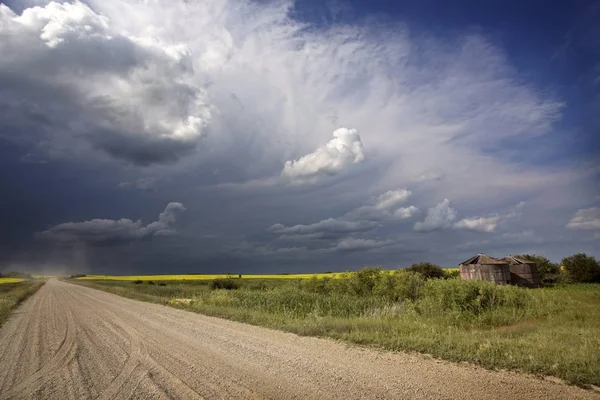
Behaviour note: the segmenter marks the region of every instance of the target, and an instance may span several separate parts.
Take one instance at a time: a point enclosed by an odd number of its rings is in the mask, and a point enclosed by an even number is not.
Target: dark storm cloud
[[[167,137],[162,138],[150,137],[146,137],[137,133],[127,133],[111,131],[100,131],[92,135],[89,139],[95,148],[102,150],[116,159],[123,160],[138,166],[148,166],[154,164],[163,164],[174,163],[184,156],[193,152],[196,146],[195,143]]]
[[[114,244],[139,240],[146,238],[163,236],[175,234],[176,232],[173,227],[176,221],[176,216],[177,212],[184,211],[185,207],[181,203],[171,202],[159,216],[157,221],[144,225],[141,220],[133,221],[131,219],[123,218],[118,220],[102,219],[94,219],[82,222],[68,222],[57,225],[37,234],[37,237],[42,240],[49,240],[61,243],[84,243],[94,245],[101,245]]]
[[[164,45],[157,41],[146,40],[113,31],[108,17],[96,13],[82,3],[52,3],[43,8],[28,8],[19,17],[3,5],[0,14],[2,26],[0,30],[0,79],[3,89],[0,93],[0,104],[4,110],[2,124],[14,131],[32,130],[37,133],[28,139],[33,144],[42,143],[46,150],[80,156],[87,143],[115,158],[138,165],[172,163],[192,152],[209,118],[209,112],[202,102],[202,90],[184,81],[192,71],[190,56],[181,47]],[[20,142],[28,140],[23,135],[17,134],[7,138]]]

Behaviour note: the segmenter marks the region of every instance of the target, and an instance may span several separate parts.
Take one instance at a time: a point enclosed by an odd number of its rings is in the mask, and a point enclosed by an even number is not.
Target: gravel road
[[[157,305],[135,301],[100,291],[51,279],[31,298],[22,305],[0,331],[0,399],[249,399],[584,399],[599,398],[597,393],[528,375],[506,372],[493,372],[472,366],[440,361],[421,356],[359,348],[328,340],[305,337],[205,316]]]

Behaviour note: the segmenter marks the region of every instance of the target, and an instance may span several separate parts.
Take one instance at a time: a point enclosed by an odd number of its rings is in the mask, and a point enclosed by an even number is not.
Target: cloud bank
[[[94,219],[82,222],[68,222],[57,225],[37,234],[39,239],[59,242],[64,243],[84,243],[93,245],[122,243],[140,240],[146,238],[171,235],[176,233],[173,227],[176,221],[176,214],[186,209],[181,203],[173,202],[168,204],[163,212],[159,214],[157,221],[144,225],[141,220],[134,221],[130,219],[124,218],[118,220],[104,219]]]

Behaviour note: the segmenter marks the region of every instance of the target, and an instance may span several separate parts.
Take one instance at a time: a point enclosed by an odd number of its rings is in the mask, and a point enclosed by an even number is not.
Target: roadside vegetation
[[[0,327],[6,321],[11,311],[17,307],[22,302],[37,291],[44,283],[39,281],[28,281],[8,282],[8,280],[21,278],[0,278],[0,282],[1,284],[3,279],[7,281],[0,285]]]
[[[594,272],[581,275],[573,271],[589,270],[589,256],[564,259],[564,268],[558,267],[559,276],[553,284],[540,289],[528,289],[511,286],[498,286],[490,282],[460,280],[455,271],[445,271],[432,264],[415,264],[411,268],[389,271],[369,267],[357,272],[341,274],[337,279],[316,276],[310,279],[266,279],[220,278],[209,281],[76,281],[81,284],[136,299],[154,302],[201,313],[293,332],[298,334],[333,338],[392,350],[417,351],[448,360],[472,362],[490,368],[505,368],[558,377],[577,385],[600,384],[600,285],[592,283],[575,283],[579,276],[594,276]],[[583,260],[587,266],[575,265]]]

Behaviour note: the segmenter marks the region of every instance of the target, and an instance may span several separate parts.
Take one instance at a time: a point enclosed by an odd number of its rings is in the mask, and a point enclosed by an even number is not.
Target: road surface
[[[439,361],[424,356],[380,351],[355,347],[333,341],[306,337],[200,315],[159,305],[135,301],[100,291],[51,279],[31,298],[22,305],[0,331],[0,399],[263,399],[549,399],[584,399],[599,398],[597,393],[527,375],[508,372],[493,372],[472,366]]]

